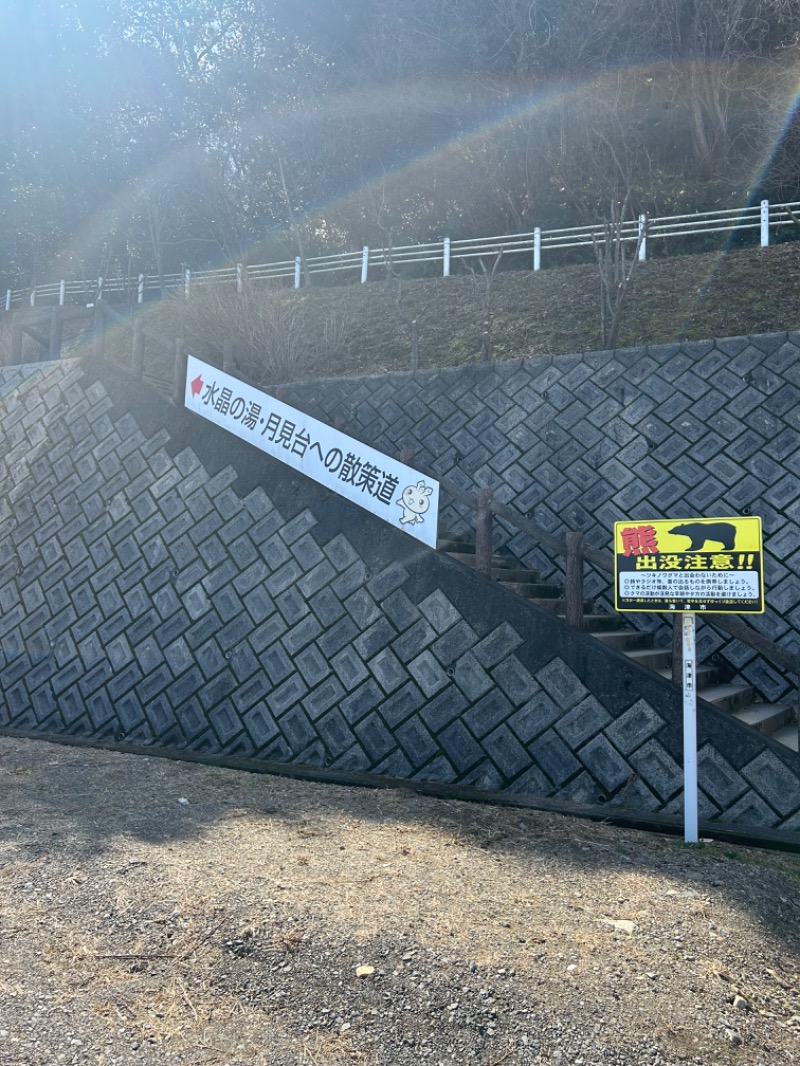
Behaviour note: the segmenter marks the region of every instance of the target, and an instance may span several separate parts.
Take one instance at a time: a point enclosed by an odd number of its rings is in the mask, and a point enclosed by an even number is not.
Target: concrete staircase
[[[793,750],[798,751],[798,728],[795,708],[789,704],[768,704],[760,702],[756,691],[751,685],[728,682],[723,667],[713,664],[703,664],[698,667],[698,691],[701,697],[745,724],[764,733]],[[670,680],[672,664],[672,648],[654,647],[652,633],[637,630],[628,625],[621,615],[595,612],[593,601],[587,599],[584,603],[584,632]],[[542,582],[538,572],[525,568],[510,556],[494,555],[492,559],[492,579],[540,607],[561,616],[565,611],[563,588]],[[475,567],[475,544],[458,534],[441,533],[437,548],[463,564]]]

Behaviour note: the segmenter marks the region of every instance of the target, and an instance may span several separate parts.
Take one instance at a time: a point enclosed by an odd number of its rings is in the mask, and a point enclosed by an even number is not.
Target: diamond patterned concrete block
[[[473,649],[476,658],[483,667],[488,669],[498,664],[522,644],[522,637],[507,623],[503,623],[478,642]]]
[[[428,698],[433,696],[448,684],[448,676],[430,652],[425,651],[408,665],[408,670],[411,677],[419,686]]]
[[[589,695],[588,691],[578,677],[560,658],[556,658],[538,672],[536,676],[537,681],[564,711],[574,707]]]
[[[483,747],[490,757],[502,776],[504,784],[518,776],[523,770],[527,770],[531,764],[530,756],[506,725],[501,725],[483,739]]]
[[[681,768],[661,744],[654,740],[650,740],[630,756],[630,762],[648,788],[666,801],[682,786],[683,776]]]
[[[580,764],[568,747],[551,728],[526,746],[539,767],[556,787],[560,787],[580,770]]]
[[[639,700],[606,729],[605,735],[622,754],[627,756],[664,728],[665,722],[645,700]]]
[[[438,634],[442,634],[458,623],[461,617],[458,611],[441,591],[437,590],[417,605]]]
[[[482,758],[483,750],[470,733],[460,721],[456,720],[439,734],[437,739],[447,758],[459,773],[464,773]]]
[[[797,777],[776,754],[766,749],[743,768],[742,773],[757,794],[764,799],[780,814],[785,817],[793,813],[800,808],[800,790]]]
[[[574,749],[578,748],[590,738],[600,732],[611,719],[610,715],[594,696],[589,696],[561,718],[555,725],[556,730],[562,738]]]
[[[595,737],[581,748],[577,753],[582,764],[586,767],[593,778],[601,784],[607,796],[615,792],[630,778],[630,767],[603,735]]]
[[[779,820],[775,812],[762,798],[756,791],[750,790],[736,803],[725,811],[725,822],[768,829],[776,826]]]

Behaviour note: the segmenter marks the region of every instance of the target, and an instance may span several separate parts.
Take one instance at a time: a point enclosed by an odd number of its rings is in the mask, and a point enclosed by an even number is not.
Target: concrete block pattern
[[[237,469],[226,460],[225,437],[214,442],[213,471],[206,468],[199,439],[170,456],[170,410],[148,438],[121,397],[99,377],[87,385],[81,367],[64,362],[32,376],[13,369],[0,371],[4,395],[18,391],[0,427],[0,724],[58,732],[184,746],[190,751],[245,754],[259,759],[401,776],[647,810],[679,810],[682,799],[674,694],[656,678],[646,699],[603,695],[587,653],[591,640],[569,633],[560,621],[526,607],[421,549],[399,562],[409,543],[400,532],[386,545],[352,525],[333,529],[317,515],[314,494],[298,497],[290,475],[269,470],[270,494],[258,485],[239,495]],[[549,366],[508,368],[443,390],[430,402],[459,424],[443,440],[472,446],[468,455],[519,486],[523,459],[543,443],[503,390],[514,379],[527,406],[550,419],[544,443],[554,450],[543,476],[572,496],[559,471],[561,462],[588,472],[577,496],[585,508],[591,468],[582,450],[589,411],[620,420],[613,449],[604,449],[602,435],[591,439],[610,491],[626,485],[637,454],[637,437],[626,420],[637,391],[603,366],[573,364],[569,388]],[[708,739],[700,754],[702,810],[711,816],[759,826],[796,825],[800,819],[800,772],[766,742],[722,748]],[[690,450],[676,457],[668,477],[648,452],[648,492],[658,491],[677,478],[696,484],[699,461]],[[774,455],[741,474],[776,487],[785,478]],[[787,568],[781,579],[782,606],[792,610],[799,586]],[[782,553],[800,553],[800,537],[786,524],[780,532]],[[76,420],[68,405],[44,405],[43,393],[72,398],[83,414]],[[386,410],[369,412],[371,384],[360,402],[376,426]],[[763,386],[779,397],[782,377],[776,370]],[[687,359],[676,377],[694,390]],[[742,667],[757,675],[759,662],[741,655]],[[514,448],[497,425],[497,416],[507,420]],[[398,399],[397,424],[411,425]],[[658,406],[669,402],[673,391],[649,399]],[[488,632],[484,599],[493,596]],[[432,410],[422,397],[415,418]],[[643,425],[655,417],[644,403]],[[580,410],[569,389],[580,388]]]

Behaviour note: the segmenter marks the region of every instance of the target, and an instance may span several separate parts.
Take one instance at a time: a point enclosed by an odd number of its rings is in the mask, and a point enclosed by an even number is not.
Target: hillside
[[[396,307],[397,287],[378,282],[301,290],[257,288],[244,301],[229,292],[195,288],[189,301],[175,295],[145,309],[147,327],[173,339],[183,327],[189,349],[202,357],[219,358],[225,338],[230,337],[235,355],[254,377],[267,383],[318,376],[338,376],[408,369],[410,347],[408,317],[419,316],[419,367],[463,365],[480,361],[480,301],[471,275],[411,280],[402,281],[402,315]],[[641,264],[634,276],[622,318],[618,347],[800,329],[800,242],[767,248],[660,258]],[[496,359],[535,357],[599,349],[599,277],[593,264],[550,268],[539,272],[506,270],[496,276],[491,301],[493,353]],[[172,351],[148,344],[147,370],[156,376],[171,377]],[[108,354],[122,364],[130,359],[130,332],[122,329],[109,338]]]

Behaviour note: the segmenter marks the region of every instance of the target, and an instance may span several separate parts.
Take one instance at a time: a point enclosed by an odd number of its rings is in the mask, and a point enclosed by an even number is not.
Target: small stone
[[[572,973],[576,972],[577,968],[577,964],[571,964],[567,966],[567,971],[568,973]]]
[[[744,997],[738,994],[734,996],[733,1005],[735,1009],[747,1011],[752,1009],[750,1002]]]
[[[340,1034],[347,1032],[351,1027],[351,1023],[345,1021],[340,1028]]]
[[[742,1046],[742,1038],[739,1033],[732,1029],[726,1028],[725,1031],[725,1038],[734,1046]]]
[[[371,976],[375,973],[375,968],[370,965],[359,965],[356,969],[356,977],[366,977]]]
[[[178,799],[178,803],[181,805],[189,805],[190,800],[186,799],[188,798],[182,797]]]

